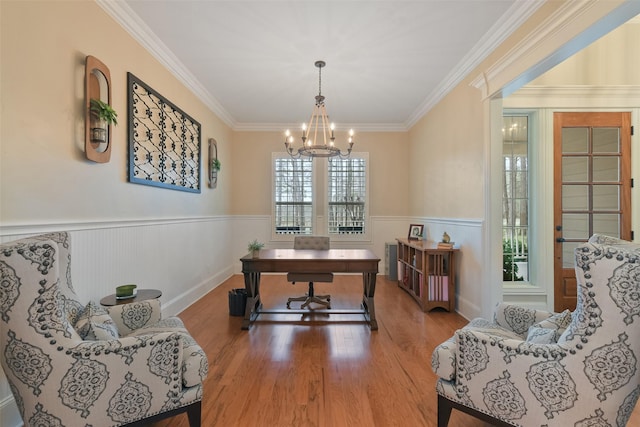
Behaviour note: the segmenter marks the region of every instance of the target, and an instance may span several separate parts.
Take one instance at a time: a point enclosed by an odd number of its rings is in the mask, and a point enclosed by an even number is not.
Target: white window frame
[[[313,207],[312,229],[313,234],[319,235],[330,236],[332,241],[339,242],[364,242],[371,241],[372,230],[371,229],[371,220],[369,215],[370,203],[370,162],[368,153],[358,153],[352,152],[351,157],[364,159],[365,163],[365,178],[366,192],[364,219],[364,233],[360,234],[333,234],[329,235],[328,228],[328,163],[326,158],[317,158],[313,159],[313,183],[312,187]],[[275,194],[275,171],[273,168],[276,159],[289,158],[289,155],[285,152],[274,152],[271,159],[272,179],[272,194],[271,198],[272,204],[272,217],[270,223],[272,241],[279,242],[292,241],[294,234],[277,234],[275,228],[276,217]]]
[[[512,112],[510,113],[505,112],[503,115],[503,124],[506,117],[521,117],[526,118],[527,130],[527,136],[526,145],[527,149],[526,158],[527,165],[526,174],[527,196],[526,198],[527,208],[527,216],[526,233],[527,239],[526,243],[527,247],[527,260],[526,264],[527,272],[519,272],[523,280],[514,280],[504,281],[504,286],[512,286],[516,287],[530,281],[529,267],[532,254],[530,250],[530,237],[532,230],[531,219],[532,221],[531,208],[532,199],[531,196],[531,184],[533,172],[531,168],[532,140],[532,118],[531,114],[521,112],[517,113]],[[503,149],[502,153],[503,185],[504,187],[507,172],[504,167],[506,162],[504,148],[505,133],[511,130],[503,128]],[[512,223],[508,228],[512,229],[510,234],[518,234],[517,229],[521,228]],[[516,200],[510,194],[509,198],[512,203],[512,209],[516,209]],[[503,243],[504,241],[504,233],[505,229],[504,220],[504,210],[503,213]],[[505,255],[504,252],[504,242],[503,245],[503,260]],[[504,194],[503,196],[503,210],[504,208]],[[515,186],[515,181],[511,183]],[[515,265],[515,260],[511,262]],[[509,157],[513,160],[512,156]]]
[[[545,216],[545,210],[547,195],[545,190],[549,184],[545,181],[553,178],[552,174],[553,168],[551,164],[551,178],[548,173],[548,144],[543,131],[545,124],[545,119],[537,109],[504,108],[502,116],[524,115],[528,117],[529,136],[528,147],[529,189],[528,262],[528,281],[510,282],[502,282],[503,296],[522,294],[542,294],[547,293],[546,279],[548,275],[546,271],[547,265],[546,261],[541,255],[540,248],[544,247],[545,232],[548,228]],[[502,210],[500,210],[500,224],[502,224]],[[501,163],[500,168],[500,174],[503,175],[503,168]],[[502,242],[502,226],[500,232],[500,242]],[[502,159],[502,144],[500,150]]]
[[[365,162],[365,196],[364,219],[364,232],[360,234],[329,234],[328,213],[328,163],[325,158],[321,167],[324,175],[322,176],[324,197],[323,204],[324,231],[325,235],[330,236],[332,240],[345,242],[352,241],[359,242],[371,240],[371,220],[369,215],[370,199],[370,168],[369,153],[360,152],[351,154],[351,158],[363,159]]]
[[[271,239],[274,241],[292,241],[296,233],[288,234],[276,233],[276,193],[275,189],[276,181],[276,175],[274,167],[275,161],[278,159],[288,159],[291,157],[286,153],[276,153],[272,153],[271,165],[272,175],[272,186],[271,184],[272,194],[271,198],[272,206],[272,218],[270,222],[271,234]],[[311,222],[312,234],[317,234],[318,227],[317,214],[318,198],[317,200],[318,193],[316,185],[312,185],[312,211]],[[312,174],[313,184],[317,183],[318,168],[316,162],[312,161]]]

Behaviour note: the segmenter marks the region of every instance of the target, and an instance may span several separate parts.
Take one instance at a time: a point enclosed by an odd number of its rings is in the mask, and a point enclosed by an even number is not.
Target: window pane
[[[585,214],[562,214],[563,228],[563,236],[568,239],[581,239],[586,241],[591,234],[589,230],[589,214],[585,213]]]
[[[594,233],[602,234],[618,238],[620,237],[620,229],[619,218],[620,218],[618,214],[593,214],[593,221]]]
[[[575,264],[575,250],[582,242],[562,242],[562,268],[574,268]]]
[[[514,206],[514,215],[513,224],[518,227],[528,226],[528,199],[516,199]]]
[[[609,157],[593,156],[593,182],[619,182],[619,158],[610,156]]]
[[[563,182],[589,182],[589,158],[580,156],[581,157],[563,157],[562,162],[562,178]]]
[[[311,234],[313,230],[313,214],[312,161],[308,159],[279,158],[274,161],[275,186],[274,191],[275,202],[274,217],[276,234]]]
[[[528,271],[529,262],[528,255],[529,192],[528,155],[529,147],[528,116],[504,116],[503,121],[503,202],[503,281],[508,282],[529,281]]]
[[[599,210],[618,211],[620,208],[619,194],[620,188],[618,185],[593,185],[593,210]]]
[[[589,206],[588,205],[589,185],[562,185],[562,210],[587,210]]]
[[[588,153],[589,128],[562,128],[562,153]]]
[[[619,140],[620,142],[619,128],[593,128],[593,147],[592,151],[595,153],[619,153]]]
[[[524,171],[514,172],[514,177],[515,183],[513,197],[520,198],[527,198],[528,194],[528,172]]]
[[[356,158],[352,157],[347,159],[332,158],[328,160],[328,234],[364,234],[365,230],[366,176],[366,162],[364,158]]]

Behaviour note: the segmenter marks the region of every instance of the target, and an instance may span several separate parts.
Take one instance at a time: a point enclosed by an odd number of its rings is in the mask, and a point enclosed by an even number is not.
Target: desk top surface
[[[276,261],[307,261],[311,260],[318,261],[381,261],[371,250],[365,249],[340,249],[318,250],[294,249],[261,249],[257,258],[253,258],[250,253],[241,258],[242,262],[263,260]]]

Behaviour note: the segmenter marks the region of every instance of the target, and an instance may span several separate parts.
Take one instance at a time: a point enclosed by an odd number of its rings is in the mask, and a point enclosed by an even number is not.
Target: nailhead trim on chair
[[[66,233],[53,233],[16,242],[5,243],[0,251],[0,266],[4,266],[3,277],[13,279],[1,302],[0,338],[3,350],[0,354],[6,376],[25,425],[40,423],[48,425],[75,425],[82,416],[83,424],[119,426],[132,416],[115,407],[120,390],[117,386],[129,386],[147,400],[138,414],[156,420],[188,410],[190,420],[199,426],[202,391],[202,384],[188,388],[182,388],[182,336],[176,332],[164,332],[166,338],[148,340],[151,335],[125,338],[129,344],[123,346],[119,341],[82,341],[72,327],[78,312],[83,310],[70,285],[70,253],[69,238]],[[148,345],[164,345],[163,365],[158,362],[157,367],[167,371],[162,375],[151,375],[145,367],[151,367],[152,360],[138,351]],[[77,372],[96,372],[95,378],[103,378],[101,388],[94,388],[89,394],[74,395],[74,385],[85,386]],[[25,375],[19,359],[23,356],[31,357],[41,366],[35,366],[35,374]],[[120,382],[121,369],[110,370],[109,364],[120,366],[117,362],[124,362],[130,369],[124,382]],[[160,382],[166,383],[166,392],[161,391]],[[137,421],[132,425],[143,425],[146,421]],[[27,322],[19,317],[26,312]],[[143,357],[135,360],[136,353]]]

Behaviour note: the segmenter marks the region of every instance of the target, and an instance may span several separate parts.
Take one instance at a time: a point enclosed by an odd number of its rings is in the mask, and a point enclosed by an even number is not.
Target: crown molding
[[[503,42],[548,0],[533,0],[531,1],[516,1],[504,15],[492,27],[457,65],[454,69],[414,112],[405,123],[405,128],[409,129],[423,116],[440,101],[466,77],[492,52]]]
[[[603,2],[595,0],[578,0],[565,2],[526,37],[521,40],[502,57],[487,69],[482,71],[469,85],[481,90],[484,99],[494,96],[508,96],[521,87],[608,32],[622,24],[631,16],[640,13],[640,2],[634,1]],[[555,50],[545,54],[543,46],[550,46]],[[537,56],[543,56],[538,62],[531,63]],[[509,79],[510,74],[515,76]]]
[[[503,108],[552,108],[556,109],[563,108],[637,108],[640,97],[640,86],[623,86],[619,85],[601,86],[574,85],[570,86],[556,86],[530,85],[521,88],[503,99]]]
[[[109,0],[95,0],[97,4],[121,26],[155,58],[163,65],[184,85],[227,125],[233,129],[236,125],[235,120],[215,98],[184,65],[173,53],[137,15],[125,2]]]
[[[162,64],[183,84],[226,124],[234,131],[281,131],[287,128],[294,128],[299,125],[271,123],[238,123],[214,97],[173,53],[137,15],[125,2],[109,0],[94,0],[104,10],[154,57]],[[357,123],[350,126],[360,132],[403,132],[409,129],[404,123]]]

